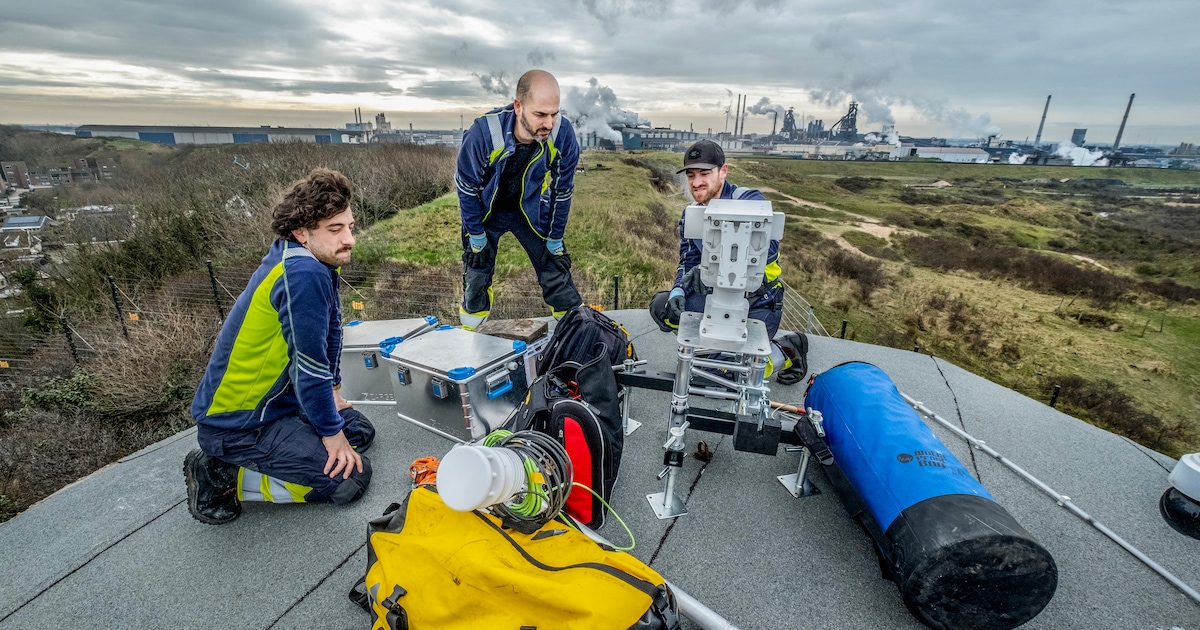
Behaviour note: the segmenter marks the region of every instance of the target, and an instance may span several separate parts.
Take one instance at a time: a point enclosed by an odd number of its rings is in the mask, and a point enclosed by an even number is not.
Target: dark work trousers
[[[343,472],[334,478],[324,473],[328,453],[320,437],[307,419],[300,416],[288,416],[255,428],[246,430],[228,430],[199,425],[197,435],[200,446],[205,453],[227,463],[300,487],[296,492],[301,493],[305,503],[331,502],[338,504],[348,503],[360,497],[369,485],[372,473],[368,458],[362,455],[363,471],[353,470],[349,478],[343,479]],[[375,436],[375,429],[362,413],[352,408],[339,411],[346,424],[343,430],[349,443],[360,453],[369,447]],[[286,497],[276,496],[272,502],[289,502]]]
[[[775,300],[759,299],[749,309],[748,317],[762,321],[766,327],[768,338],[773,339],[779,328],[781,322],[783,301],[782,289]],[[649,310],[652,318],[664,332],[671,332],[678,329],[678,321],[668,321],[667,316],[667,302],[670,291],[663,291],[654,295],[649,306]],[[701,294],[685,290],[685,311],[703,313],[706,294]]]
[[[504,233],[512,233],[526,252],[536,274],[544,300],[558,316],[570,309],[582,305],[582,300],[569,271],[560,270],[553,262],[554,256],[547,251],[545,240],[532,230],[523,213],[518,210],[496,210],[483,225],[489,246],[481,268],[473,269],[467,264],[467,254],[470,250],[468,235],[464,233],[462,237],[464,252],[464,295],[462,309],[466,314],[485,318],[491,309],[491,287],[493,280],[498,242]]]

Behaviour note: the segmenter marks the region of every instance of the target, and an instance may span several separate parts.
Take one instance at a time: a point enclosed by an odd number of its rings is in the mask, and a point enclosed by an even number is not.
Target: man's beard
[[[693,192],[693,199],[698,203],[705,204],[720,195],[720,187],[710,186],[702,193],[706,195],[706,198],[702,199],[697,198],[695,192]]]
[[[523,114],[519,116],[521,125],[526,132],[536,140],[540,140],[544,139],[539,134],[528,122]],[[542,132],[548,135],[549,129],[545,132]]]

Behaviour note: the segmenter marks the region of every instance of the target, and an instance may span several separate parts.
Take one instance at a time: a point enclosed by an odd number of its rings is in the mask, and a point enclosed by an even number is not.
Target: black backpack
[[[615,485],[623,447],[623,429],[618,416],[615,423],[607,419],[580,394],[579,374],[588,374],[592,368],[607,368],[602,356],[596,356],[589,365],[567,362],[538,377],[531,386],[524,401],[510,417],[503,428],[510,431],[535,430],[554,437],[562,444],[571,460],[574,480],[590,488],[607,502]],[[600,528],[603,524],[606,511],[602,502],[586,490],[574,487],[568,497],[565,509],[569,515],[592,528]]]
[[[585,364],[589,363],[599,352],[598,344],[603,344],[609,365],[620,365],[627,359],[637,360],[637,356],[626,330],[621,324],[586,305],[582,305],[567,312],[557,323],[547,346],[540,355],[538,361],[538,376],[547,373],[551,368],[569,361]]]

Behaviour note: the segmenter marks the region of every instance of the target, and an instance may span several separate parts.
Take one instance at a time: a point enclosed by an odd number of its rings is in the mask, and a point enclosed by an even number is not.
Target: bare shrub
[[[834,183],[839,187],[854,193],[860,193],[866,190],[880,186],[884,183],[883,179],[875,177],[850,176],[837,178]]]
[[[1047,396],[1055,384],[1061,386],[1059,402],[1063,410],[1116,433],[1126,436],[1146,446],[1160,450],[1171,449],[1194,433],[1192,425],[1183,420],[1168,421],[1138,408],[1133,398],[1112,381],[1101,379],[1090,380],[1077,375],[1062,375],[1044,379],[1044,386]]]
[[[858,287],[857,294],[861,301],[867,301],[875,290],[885,285],[887,280],[886,275],[880,262],[855,254],[841,250],[837,250],[831,253],[826,260],[825,267],[829,272],[842,277],[856,281]]]
[[[661,193],[669,193],[676,192],[675,184],[676,178],[675,169],[661,163],[636,157],[626,157],[621,160],[626,165],[647,169],[649,173],[649,181],[655,190]]]
[[[1043,255],[1016,247],[994,245],[983,241],[972,244],[956,239],[941,237],[910,236],[902,240],[904,253],[916,264],[942,270],[962,269],[979,273],[985,277],[1004,277],[1020,281],[1035,289],[1066,295],[1087,295],[1100,306],[1105,306],[1119,299],[1134,286],[1129,280],[1108,272],[1090,267],[1086,268],[1058,258]]]

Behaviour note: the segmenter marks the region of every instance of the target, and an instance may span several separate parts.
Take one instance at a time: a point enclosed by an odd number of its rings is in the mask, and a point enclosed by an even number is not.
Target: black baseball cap
[[[685,153],[683,168],[677,171],[677,175],[691,168],[706,169],[717,169],[725,164],[725,157],[722,148],[716,143],[710,140],[700,140],[689,147]]]

